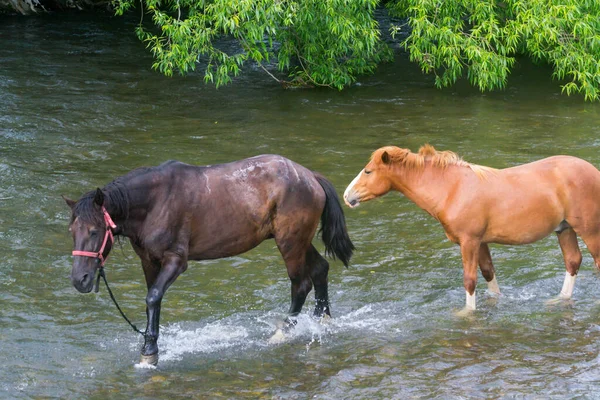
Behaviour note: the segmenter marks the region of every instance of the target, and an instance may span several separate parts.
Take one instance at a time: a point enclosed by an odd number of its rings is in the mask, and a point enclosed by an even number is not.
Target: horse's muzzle
[[[360,206],[360,202],[358,198],[355,193],[351,192],[353,193],[347,194],[345,194],[343,198],[345,203],[348,207],[353,208]]]
[[[81,293],[88,293],[92,291],[94,284],[94,274],[85,273],[77,276],[71,276],[71,280],[74,287]]]

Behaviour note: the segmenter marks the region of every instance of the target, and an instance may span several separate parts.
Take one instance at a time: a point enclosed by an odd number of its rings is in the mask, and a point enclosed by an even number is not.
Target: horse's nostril
[[[85,283],[88,277],[88,274],[84,274],[81,279],[81,283]]]

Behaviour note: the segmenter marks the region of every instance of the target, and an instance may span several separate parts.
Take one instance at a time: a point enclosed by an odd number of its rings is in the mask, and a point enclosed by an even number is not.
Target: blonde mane
[[[426,144],[420,147],[418,153],[412,153],[409,149],[405,149],[394,146],[388,146],[377,149],[372,155],[370,159],[380,163],[384,152],[388,155],[391,163],[398,163],[406,168],[413,169],[422,169],[426,161],[430,161],[432,166],[443,169],[452,165],[468,167],[481,179],[486,179],[489,173],[493,173],[496,171],[494,168],[468,163],[455,153],[451,151],[437,151],[432,145]]]

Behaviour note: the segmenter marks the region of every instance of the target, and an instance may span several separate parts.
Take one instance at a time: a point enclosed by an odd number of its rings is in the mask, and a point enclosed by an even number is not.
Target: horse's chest
[[[447,237],[451,242],[456,243],[458,244],[459,242],[458,236],[452,233],[447,230],[445,230],[445,233]]]
[[[451,242],[455,243],[459,243],[459,237],[458,235],[459,229],[456,228],[461,224],[455,221],[449,221],[446,215],[440,214],[441,215],[434,216],[440,223],[444,229],[446,236]]]

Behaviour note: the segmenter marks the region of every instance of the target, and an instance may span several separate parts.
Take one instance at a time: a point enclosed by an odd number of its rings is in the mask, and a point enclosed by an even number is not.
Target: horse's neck
[[[107,210],[117,226],[117,234],[131,238],[135,238],[139,230],[145,219],[151,203],[151,196],[146,183],[142,180],[137,179],[130,182],[126,182],[118,188],[116,187],[104,187],[108,194],[108,199],[106,205]],[[120,198],[119,204],[113,204],[117,198]],[[120,191],[119,196],[115,195],[114,191]]]
[[[443,169],[426,164],[423,169],[398,168],[396,171],[396,179],[393,180],[393,188],[401,193],[431,215],[437,218],[438,213],[445,207],[452,191],[460,182],[460,174],[453,173],[454,166]]]

